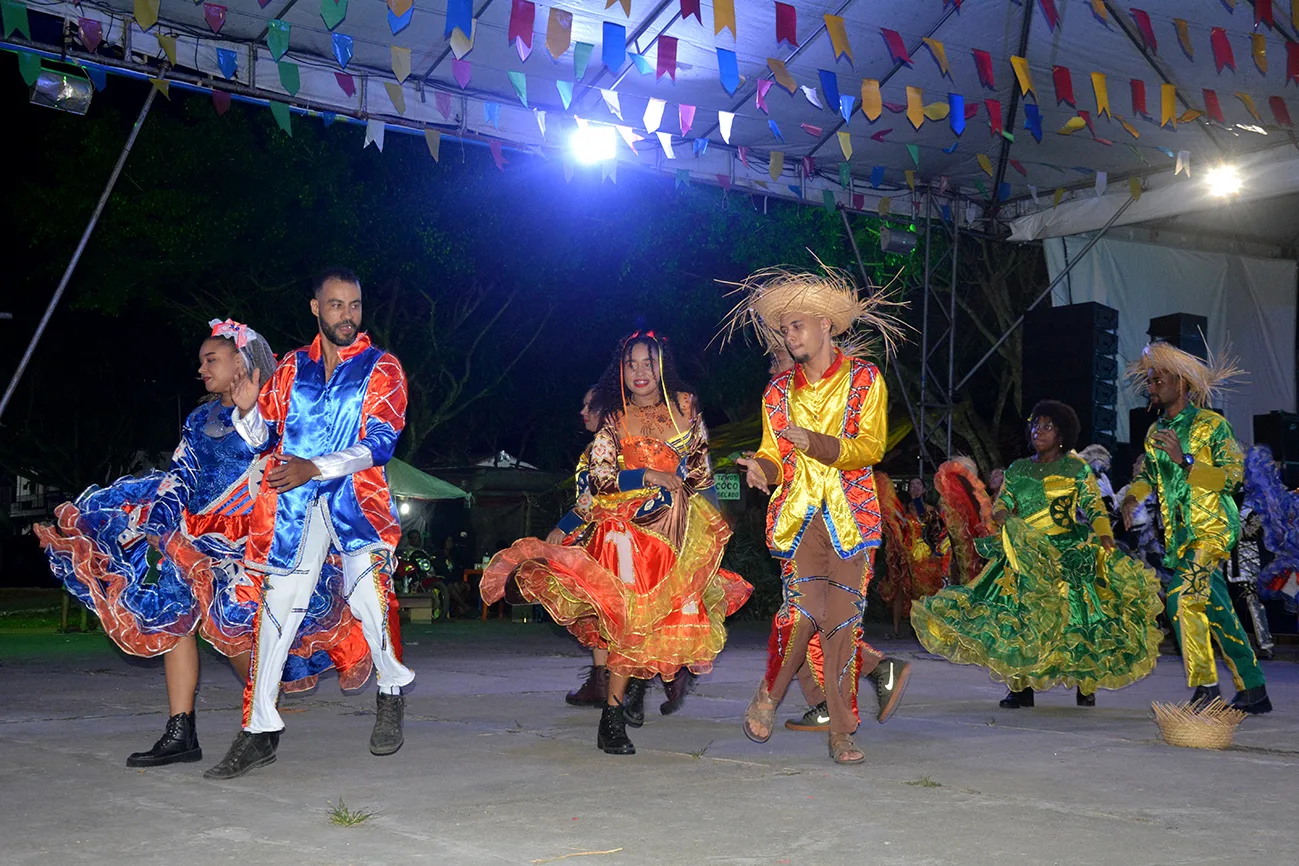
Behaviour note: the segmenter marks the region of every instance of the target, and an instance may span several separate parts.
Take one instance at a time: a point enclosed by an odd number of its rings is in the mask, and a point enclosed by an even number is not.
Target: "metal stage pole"
[[[11,377],[0,404],[1,419],[31,358],[75,270],[119,177],[157,93],[157,88],[151,86],[145,101],[113,170],[68,265],[42,317],[17,368]]]

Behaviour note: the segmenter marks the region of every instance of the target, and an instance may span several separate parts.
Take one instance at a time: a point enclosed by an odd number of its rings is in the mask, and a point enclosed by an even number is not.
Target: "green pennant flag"
[[[676,175],[674,189],[678,189],[683,185],[689,185],[691,181],[690,173],[688,169],[676,169]]]
[[[527,82],[525,73],[518,71],[507,71],[507,75],[515,91],[518,98],[524,107],[528,107],[527,94]]]
[[[981,180],[976,180],[974,183],[975,186],[980,195],[986,198],[988,195],[987,189]]]
[[[280,61],[277,64],[281,86],[285,89],[288,94],[292,96],[296,95],[300,88],[300,70],[297,64],[285,61]]]
[[[288,104],[274,100],[271,100],[269,104],[271,111],[278,126],[287,134],[291,137],[292,133],[290,108]]]
[[[4,35],[9,38],[15,30],[22,34],[26,39],[31,40],[31,34],[27,7],[10,0],[0,1],[0,14],[2,14]]]
[[[851,185],[851,167],[849,162],[841,162],[839,165],[839,179],[841,186],[844,190],[848,190]]]
[[[919,151],[917,145],[909,143],[906,146],[907,150],[913,161],[915,167],[919,168]]]
[[[290,24],[280,19],[272,19],[267,22],[268,31],[266,41],[273,58],[277,61],[281,59],[289,48],[290,32]]]
[[[825,189],[822,194],[823,204],[826,210],[832,213],[836,210],[836,205],[833,190]]]
[[[588,65],[594,46],[592,43],[578,42],[574,44],[574,63],[575,77],[579,82],[584,75]]]
[[[40,56],[26,52],[19,52],[17,55],[20,73],[24,81],[29,87],[34,86],[41,71],[41,60]]]
[[[321,16],[328,30],[332,31],[346,17],[348,0],[321,0]]]
[[[1008,131],[1003,130],[1002,135],[1005,139],[1013,143],[1015,139],[1014,134]]]

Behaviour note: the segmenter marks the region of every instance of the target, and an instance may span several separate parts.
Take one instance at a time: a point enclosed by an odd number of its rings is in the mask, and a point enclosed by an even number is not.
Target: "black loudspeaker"
[[[1150,319],[1148,333],[1151,340],[1162,340],[1205,361],[1208,357],[1205,335],[1208,328],[1208,322],[1206,317],[1182,313],[1178,313]]]
[[[1267,445],[1271,450],[1274,458],[1281,463],[1283,481],[1288,488],[1299,488],[1299,414],[1278,411],[1265,414],[1255,415],[1253,419],[1255,444]]]
[[[1080,423],[1079,448],[1095,443],[1114,451],[1118,388],[1117,338],[1118,310],[1093,302],[1056,307],[1041,307],[1025,315],[1022,349],[1023,375],[1023,393],[1026,410],[1041,399],[1054,399],[1067,403],[1077,412]]]
[[[1129,440],[1135,446],[1142,448],[1148,430],[1158,419],[1160,415],[1159,411],[1143,407],[1129,409]]]

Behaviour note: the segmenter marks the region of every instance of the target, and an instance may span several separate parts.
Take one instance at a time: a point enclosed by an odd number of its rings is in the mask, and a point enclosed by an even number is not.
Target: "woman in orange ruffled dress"
[[[638,331],[622,341],[613,360],[595,388],[593,407],[604,420],[589,450],[589,482],[593,498],[590,521],[571,531],[558,545],[527,537],[497,554],[485,570],[481,586],[484,602],[539,603],[586,646],[608,645],[608,695],[599,726],[597,745],[609,754],[635,754],[626,730],[625,697],[657,674],[667,683],[684,672],[707,673],[725,641],[724,617],[744,604],[753,588],[738,576],[718,568],[730,530],[716,506],[706,430],[695,394],[679,380],[666,340],[652,331]],[[635,727],[642,717],[629,719]]]
[[[903,506],[889,477],[883,473],[875,472],[876,488],[886,542],[885,550],[887,567],[881,579],[877,578],[878,590],[882,600],[891,608],[893,620],[892,637],[902,637],[902,623],[910,621],[912,602],[936,593],[943,588],[950,561],[950,551],[935,551],[925,536],[925,525],[914,509]],[[919,479],[913,479],[911,487],[919,484]],[[923,494],[923,485],[918,492]]]
[[[979,575],[986,563],[975,547],[975,540],[992,534],[995,528],[992,519],[992,501],[973,461],[966,457],[956,457],[943,463],[935,474],[934,485],[940,497],[940,510],[951,548],[948,585],[962,585],[970,583]]]

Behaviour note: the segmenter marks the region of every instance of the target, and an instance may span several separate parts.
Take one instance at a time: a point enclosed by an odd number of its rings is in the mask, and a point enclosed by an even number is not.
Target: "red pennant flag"
[[[334,72],[336,80],[341,90],[349,97],[355,96],[356,91],[355,83],[353,77],[349,74],[341,72]]]
[[[489,146],[492,157],[498,170],[504,172],[504,166],[508,164],[508,160],[504,158],[502,147],[500,140],[492,140]]]
[[[702,24],[700,9],[700,0],[680,0],[680,15],[683,22],[692,15]],[[729,189],[729,180],[725,187]]]
[[[989,52],[977,49],[971,50],[974,58],[979,80],[981,86],[991,89],[995,89],[995,84],[992,60]]]
[[[1046,18],[1049,28],[1053,32],[1057,25],[1059,20],[1059,14],[1055,5],[1054,0],[1040,0],[1040,5],[1043,13]]]
[[[1152,54],[1157,54],[1157,41],[1153,29],[1150,18],[1147,12],[1136,9],[1131,9],[1131,14],[1136,24],[1145,46],[1149,49]]]
[[[901,63],[909,66],[912,64],[912,60],[899,33],[893,30],[881,28],[882,33],[891,57],[894,63]]]
[[[746,167],[750,167],[748,161],[748,152],[749,148],[745,146],[739,146],[737,149],[737,154],[740,160]]]
[[[796,32],[796,20],[797,12],[794,7],[785,3],[775,2],[776,18],[775,22],[777,43],[787,42],[791,47],[798,47]]]
[[[1287,106],[1283,98],[1279,96],[1271,96],[1269,99],[1269,104],[1277,124],[1281,126],[1292,127],[1293,125]]]
[[[1225,66],[1229,67],[1235,72],[1236,68],[1233,52],[1228,38],[1224,28],[1216,27],[1211,29],[1211,45],[1218,73],[1220,74]]]
[[[78,36],[89,53],[95,53],[102,40],[102,25],[100,21],[83,17],[78,19]]]
[[[1057,105],[1064,102],[1072,107],[1076,106],[1070,70],[1065,66],[1053,66],[1053,76]]]
[[[212,99],[215,111],[219,116],[225,114],[231,105],[231,94],[224,91],[212,90]]]
[[[1147,115],[1146,93],[1144,81],[1132,79],[1131,84],[1132,110],[1133,114],[1138,115]]]
[[[1008,161],[1011,166],[1023,176],[1027,177],[1027,172],[1023,165],[1017,159],[1011,159]]]
[[[1255,0],[1254,4],[1255,20],[1255,28],[1261,23],[1266,24],[1268,28],[1273,28],[1273,10],[1271,0]]]
[[[203,3],[203,16],[210,29],[215,33],[219,33],[226,21],[227,13],[227,7],[215,4],[207,3]]]
[[[1001,134],[1004,130],[1002,110],[1002,106],[999,100],[991,99],[987,99],[984,103],[989,116],[991,131],[994,136]]]
[[[1299,42],[1286,42],[1287,56],[1286,83],[1293,81],[1299,85]]]
[[[878,142],[883,142],[885,137],[894,130],[890,128],[875,133],[870,136],[871,139]]]
[[[978,103],[967,103],[964,110],[965,118],[967,121],[975,117],[978,112]]]
[[[530,49],[532,46],[535,23],[535,4],[529,0],[512,0],[507,36],[507,44],[513,46],[517,39],[521,39],[524,45]]]
[[[667,74],[675,81],[678,42],[677,38],[664,35],[659,35],[657,42],[657,65],[656,80]]]
[[[805,178],[814,176],[816,168],[814,158],[810,156],[807,156],[802,159],[803,175]]]
[[[716,176],[720,187],[724,190],[730,191],[731,187],[731,181],[729,175],[719,173]],[[694,0],[695,4],[695,14],[698,15],[698,0]],[[683,0],[682,5],[684,6],[687,0]]]
[[[1225,120],[1223,115],[1218,97],[1214,90],[1204,89],[1203,94],[1206,112],[1213,121],[1221,124],[1225,124]]]
[[[864,209],[864,193],[852,193],[852,209],[860,211]]]
[[[1095,139],[1095,131],[1090,113],[1085,110],[1078,110],[1078,116],[1082,118],[1091,134]]]

